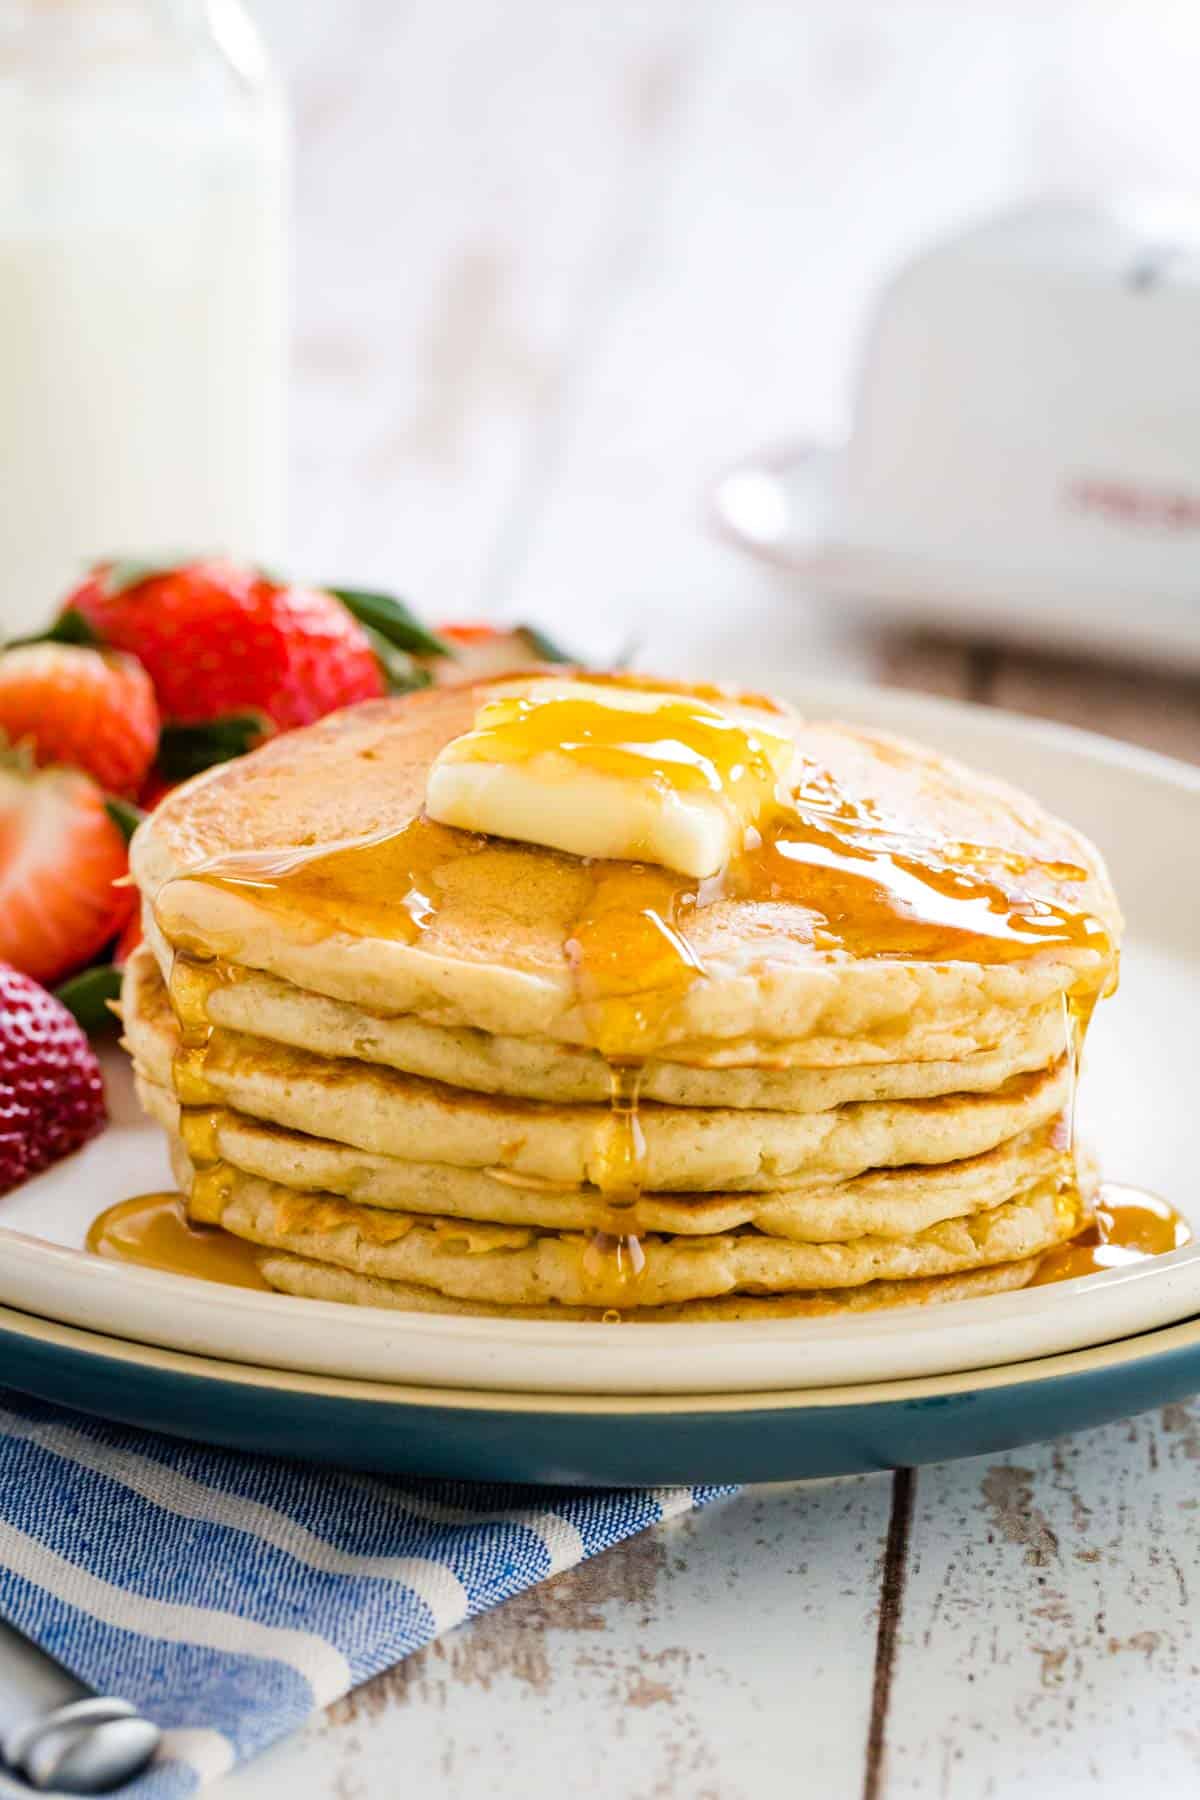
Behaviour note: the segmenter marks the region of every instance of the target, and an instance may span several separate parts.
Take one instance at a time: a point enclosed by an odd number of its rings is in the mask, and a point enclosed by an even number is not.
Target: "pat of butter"
[[[736,704],[637,684],[547,679],[495,691],[476,716],[474,728],[445,747],[432,765],[426,789],[426,813],[443,824],[558,849],[582,857],[651,862],[699,879],[717,874],[743,846],[746,836],[776,805],[796,759],[795,745],[780,728],[786,720]]]

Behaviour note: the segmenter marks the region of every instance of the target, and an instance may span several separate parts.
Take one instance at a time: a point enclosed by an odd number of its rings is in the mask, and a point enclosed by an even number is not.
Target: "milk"
[[[278,99],[252,35],[220,43],[209,31],[210,16],[239,17],[226,8],[104,4],[104,0],[28,0],[28,24],[13,62],[0,38],[0,637],[41,624],[88,563],[102,556],[223,550],[270,563],[282,550],[286,132]]]

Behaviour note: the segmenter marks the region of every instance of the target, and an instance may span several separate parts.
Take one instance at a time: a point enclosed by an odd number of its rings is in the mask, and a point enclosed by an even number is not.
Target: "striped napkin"
[[[312,1713],[466,1618],[665,1519],[686,1512],[729,1490],[708,1487],[621,1491],[476,1485],[451,1481],[380,1478],[216,1450],[93,1420],[0,1389],[0,1614],[92,1688],[130,1700],[166,1731],[160,1760],[123,1792],[137,1800],[175,1800],[287,1733]]]

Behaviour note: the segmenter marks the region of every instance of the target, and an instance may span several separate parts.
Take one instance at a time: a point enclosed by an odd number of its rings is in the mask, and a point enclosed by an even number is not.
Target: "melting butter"
[[[795,744],[766,717],[746,707],[666,690],[593,682],[548,680],[497,693],[481,707],[472,729],[446,746],[432,765],[426,789],[426,813],[441,824],[540,845],[586,858],[651,863],[701,880],[721,872],[776,805],[796,759]]]

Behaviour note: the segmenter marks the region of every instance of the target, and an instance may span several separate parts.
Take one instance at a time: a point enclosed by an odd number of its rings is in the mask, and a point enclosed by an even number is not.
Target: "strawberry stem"
[[[198,724],[169,723],[163,727],[158,746],[157,764],[163,776],[170,782],[181,781],[214,765],[241,756],[257,745],[270,731],[270,725],[260,713],[233,714]]]
[[[516,633],[527,645],[531,652],[538,660],[546,662],[578,665],[582,660],[564,649],[553,639],[536,627],[528,625],[516,626]]]
[[[393,695],[407,693],[429,686],[432,678],[428,670],[408,653],[397,648],[373,627],[364,624],[362,628],[369,641],[384,678],[388,691]]]
[[[82,613],[69,607],[44,631],[33,635],[9,639],[4,647],[12,648],[41,643],[55,643],[89,646],[97,644],[99,640]]]
[[[132,803],[112,795],[105,798],[105,808],[112,821],[122,833],[126,843],[130,841],[139,824],[146,816],[146,812]]]
[[[341,602],[362,625],[376,633],[396,649],[415,655],[442,658],[453,657],[455,653],[451,646],[422,624],[405,603],[386,593],[329,585],[325,590]]]
[[[109,1003],[119,999],[123,972],[110,963],[91,966],[54,988],[55,996],[73,1015],[81,1027],[90,1035],[113,1028],[116,1022]]]

